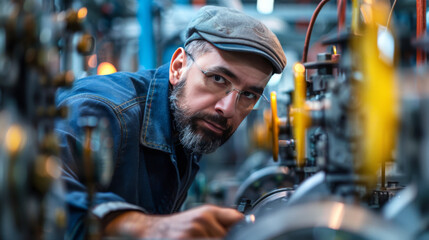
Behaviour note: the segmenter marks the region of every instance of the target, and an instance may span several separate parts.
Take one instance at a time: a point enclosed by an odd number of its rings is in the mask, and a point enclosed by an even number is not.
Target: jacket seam
[[[168,150],[168,145],[162,144],[158,144],[146,141],[147,131],[149,123],[149,119],[148,121],[145,121],[145,128],[143,141],[149,145],[156,146],[154,147],[159,147],[165,150]],[[155,89],[155,87],[151,87],[150,101],[150,105],[147,114],[149,116],[145,116],[145,118],[150,118],[150,116],[152,105],[153,96]],[[156,82],[156,76],[158,72],[158,69],[157,69],[151,80],[154,85]]]
[[[121,104],[116,106],[114,109],[120,112],[121,112],[133,106],[142,102],[145,102],[145,100],[147,96],[145,94],[144,96],[140,96],[135,98],[133,98]],[[129,104],[131,105],[125,106],[124,108],[120,108],[125,105],[126,105],[131,102],[133,101],[137,101],[136,102]],[[142,99],[143,97],[143,101],[138,100],[141,99]]]
[[[130,108],[131,108],[137,105],[145,102],[147,100],[143,99],[145,100],[137,101],[135,103],[131,104],[120,110],[118,111],[122,113],[124,112]]]

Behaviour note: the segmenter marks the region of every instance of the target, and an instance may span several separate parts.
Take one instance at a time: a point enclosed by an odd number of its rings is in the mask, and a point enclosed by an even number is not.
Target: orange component
[[[416,27],[416,38],[418,39],[422,37],[426,34],[426,0],[416,0],[416,9],[417,13],[416,22],[417,20]],[[417,65],[420,65],[425,64],[426,60],[426,53],[422,50],[417,50],[416,55],[416,59]]]
[[[272,145],[273,157],[274,161],[278,161],[279,147],[279,126],[280,122],[277,111],[277,102],[276,93],[274,90],[270,95],[271,100],[272,120],[272,125],[271,123],[272,131],[272,140],[273,144]]]
[[[337,5],[338,23],[338,33],[342,32],[345,28],[346,13],[346,9],[347,1],[345,0],[337,0]]]
[[[95,68],[97,65],[97,56],[98,55],[95,54],[91,55],[88,59],[88,66],[91,68]]]

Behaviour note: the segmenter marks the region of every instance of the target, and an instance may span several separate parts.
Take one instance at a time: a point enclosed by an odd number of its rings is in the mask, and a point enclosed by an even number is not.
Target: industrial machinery
[[[0,91],[0,120],[2,128],[0,132],[0,206],[0,239],[59,239],[64,238],[67,216],[64,200],[65,193],[63,185],[59,179],[61,173],[59,155],[59,146],[54,131],[55,119],[67,117],[67,109],[61,108],[57,109],[55,103],[56,88],[72,86],[75,77],[71,67],[73,63],[73,54],[90,54],[94,47],[94,39],[85,31],[84,22],[87,12],[86,8],[71,9],[72,1],[65,1],[56,5],[54,1],[29,1],[1,1],[0,20]]]
[[[338,0],[339,32],[322,41],[329,51],[318,54],[315,61],[307,62],[308,41],[305,43],[302,62],[294,65],[294,89],[290,102],[283,106],[276,106],[276,92],[271,93],[271,118],[265,121],[273,140],[272,148],[273,158],[289,169],[288,173],[298,184],[291,188],[274,188],[261,194],[259,199],[241,203],[238,208],[246,214],[246,219],[232,230],[226,239],[423,239],[427,238],[425,202],[425,182],[422,178],[426,159],[424,151],[424,109],[425,91],[411,87],[425,80],[405,79],[406,95],[400,92],[404,86],[398,74],[399,41],[391,20],[393,6],[387,1],[352,1],[351,27],[345,31],[341,28],[344,10],[341,5],[347,2]],[[276,110],[280,107],[286,107],[286,116],[279,117]],[[315,12],[316,17],[321,7],[328,1],[321,1]],[[391,171],[402,166],[407,172]],[[306,34],[311,34],[312,21]],[[404,188],[410,180],[411,184]]]

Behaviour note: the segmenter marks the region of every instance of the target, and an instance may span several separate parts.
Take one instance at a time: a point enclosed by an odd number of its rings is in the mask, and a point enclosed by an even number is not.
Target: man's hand
[[[194,238],[220,238],[224,237],[231,226],[243,218],[243,215],[234,209],[222,208],[210,205],[205,205],[191,210],[166,216],[158,215],[148,215],[138,212],[125,212],[109,222],[105,229],[105,235],[124,235],[143,238],[185,239]]]

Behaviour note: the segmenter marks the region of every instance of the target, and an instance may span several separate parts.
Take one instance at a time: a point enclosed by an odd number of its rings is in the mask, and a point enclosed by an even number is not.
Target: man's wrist
[[[97,205],[93,207],[91,211],[93,215],[97,217],[100,221],[103,229],[109,222],[118,216],[124,213],[124,212],[135,211],[145,213],[147,212],[142,208],[138,206],[129,203],[123,202],[117,201],[119,202],[108,202]]]
[[[138,206],[129,203],[117,201],[118,202],[108,202],[96,205],[96,206],[92,208],[91,212],[98,218],[101,219],[113,212],[120,211],[127,211],[125,210],[132,211],[139,211],[143,213],[147,212],[142,208]]]

